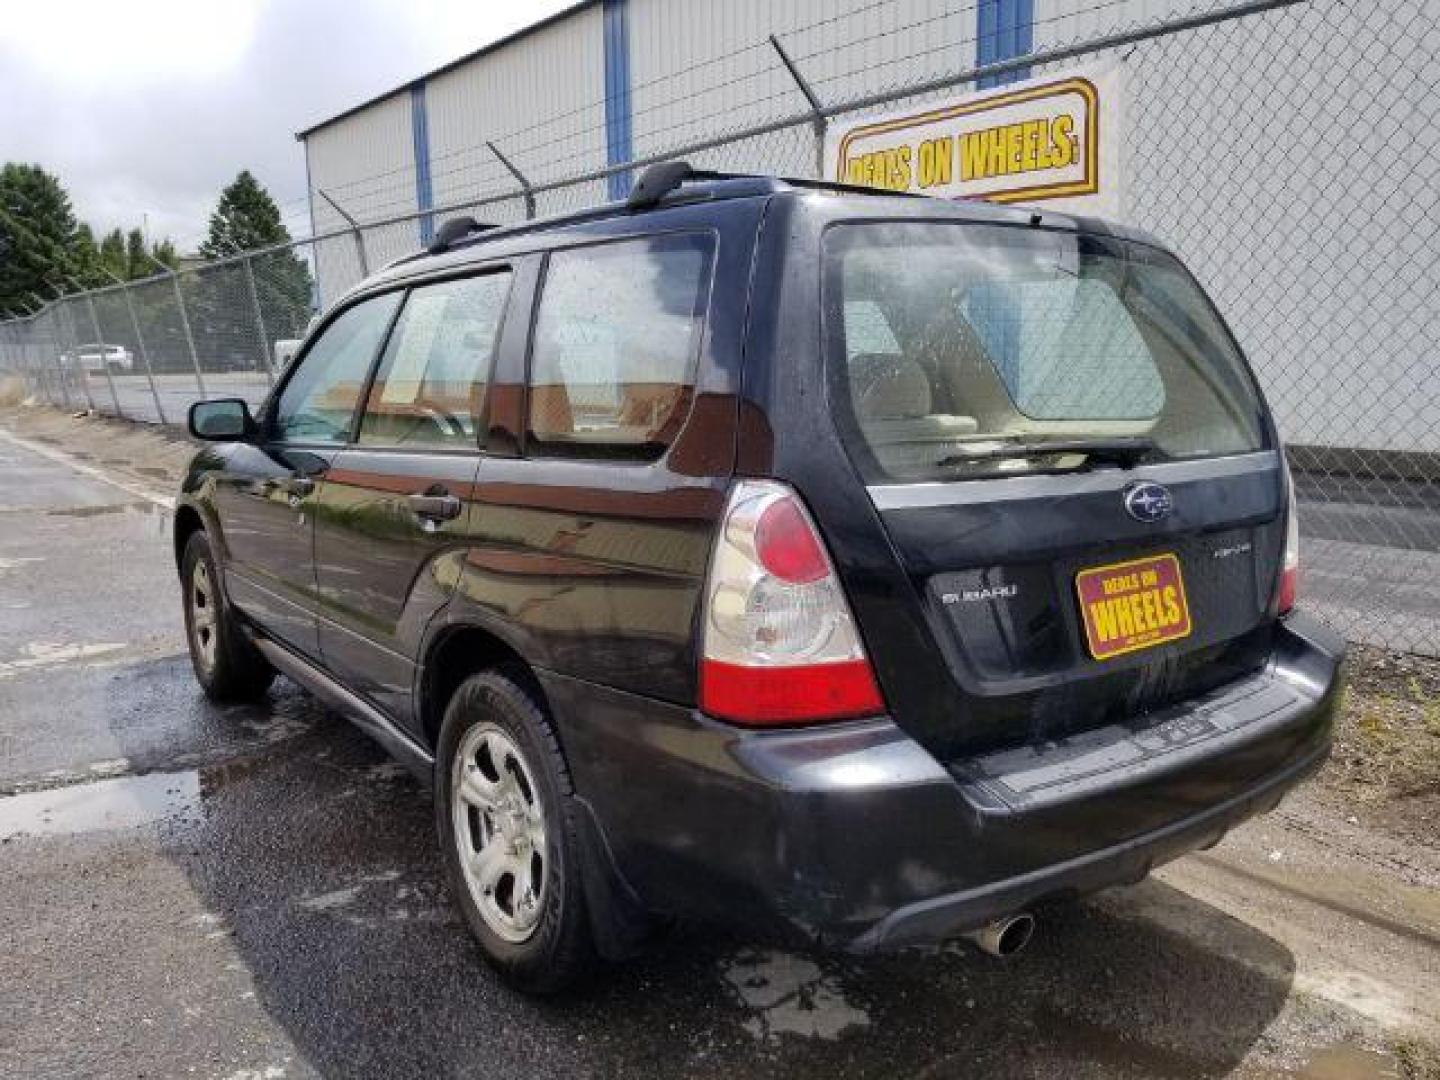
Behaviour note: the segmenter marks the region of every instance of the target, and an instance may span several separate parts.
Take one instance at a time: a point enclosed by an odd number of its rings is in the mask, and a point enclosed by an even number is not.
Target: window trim
[[[698,225],[677,227],[612,236],[582,238],[573,243],[557,245],[541,250],[525,338],[520,430],[517,434],[518,455],[521,460],[548,460],[616,467],[652,467],[664,460],[675,443],[674,438],[655,455],[643,457],[615,454],[533,453],[532,443],[545,443],[533,436],[530,424],[534,355],[538,326],[549,279],[552,255],[585,249],[681,237],[703,237],[710,241],[709,275],[703,291],[700,331],[688,362],[689,388],[693,391],[698,383],[699,367],[710,332],[710,317],[716,280],[719,276],[721,231],[713,226]],[[690,404],[680,425],[681,431],[693,411],[695,396],[692,392]]]
[[[485,453],[492,399],[490,391],[499,364],[501,348],[511,311],[511,303],[514,298],[517,272],[510,259],[498,262],[466,266],[463,272],[407,281],[403,287],[404,296],[387,330],[368,375],[350,427],[349,437],[343,445],[350,449],[384,453],[463,454]],[[361,443],[360,436],[364,414],[392,337],[416,290],[461,280],[502,274],[509,275],[487,373],[485,397],[480,416],[474,418],[476,425],[474,442],[466,445],[427,446],[411,446],[388,443]]]

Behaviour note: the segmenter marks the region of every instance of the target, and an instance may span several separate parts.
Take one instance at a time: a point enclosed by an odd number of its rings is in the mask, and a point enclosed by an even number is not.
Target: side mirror
[[[234,398],[196,402],[190,406],[188,414],[188,428],[191,435],[198,439],[208,441],[243,441],[252,439],[259,429],[244,399]]]

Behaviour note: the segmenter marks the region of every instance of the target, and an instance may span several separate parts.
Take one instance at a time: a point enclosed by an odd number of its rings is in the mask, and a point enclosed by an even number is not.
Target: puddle
[[[47,510],[47,516],[78,518],[86,518],[98,516],[131,512],[141,512],[148,515],[159,512],[160,508],[148,502],[136,502],[94,506],[73,507]]]
[[[73,644],[46,642],[34,642],[24,645],[21,658],[0,661],[0,681],[21,672],[71,663],[91,660],[118,652],[125,648],[124,643]]]
[[[848,1030],[869,1027],[870,1020],[867,1013],[846,1000],[841,979],[825,973],[813,960],[783,952],[747,950],[722,965],[721,974],[751,1015],[744,1023],[745,1029],[758,1041],[769,1042],[787,1034],[834,1041]]]
[[[1392,1056],[1346,1044],[1341,1044],[1322,1049],[1311,1056],[1301,1068],[1297,1075],[1305,1080],[1403,1080],[1404,1074],[1398,1061]]]
[[[197,809],[200,795],[199,773],[192,770],[178,773],[157,773],[112,779],[8,796],[0,799],[0,841],[19,836],[66,835],[131,828],[187,814]]]

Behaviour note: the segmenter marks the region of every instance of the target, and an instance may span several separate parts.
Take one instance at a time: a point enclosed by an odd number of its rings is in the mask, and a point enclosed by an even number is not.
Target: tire
[[[581,811],[556,736],[543,708],[522,686],[499,669],[471,676],[455,692],[445,712],[436,760],[436,820],[449,887],[486,960],[510,985],[529,994],[554,994],[574,984],[593,968],[595,956],[581,873],[589,840],[579,826]]]
[[[198,530],[188,539],[181,562],[181,576],[185,625],[191,660],[197,681],[208,698],[219,703],[255,700],[267,691],[275,676],[275,671],[246,636],[224,598],[217,568],[207,535],[203,530]]]

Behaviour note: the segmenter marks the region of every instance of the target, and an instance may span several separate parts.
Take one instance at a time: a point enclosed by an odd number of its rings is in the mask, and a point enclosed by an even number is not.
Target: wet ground
[[[1043,912],[1034,945],[1006,963],[961,947],[863,962],[774,951],[700,926],[676,930],[638,961],[605,971],[587,991],[544,1004],[513,996],[480,963],[439,884],[427,792],[362,736],[282,679],[262,705],[217,709],[198,695],[185,659],[165,510],[128,477],[124,489],[0,437],[0,1077],[582,1076],[1209,1076],[1397,1077],[1426,1075],[1440,1060],[1440,852],[1373,833],[1303,791],[1278,812],[1138,886]]]

